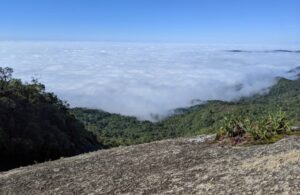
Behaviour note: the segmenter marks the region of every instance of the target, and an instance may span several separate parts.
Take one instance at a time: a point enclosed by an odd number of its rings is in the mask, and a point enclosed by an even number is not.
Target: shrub
[[[273,140],[274,137],[280,137],[279,135],[287,134],[290,130],[290,123],[285,112],[284,112],[280,111],[273,113],[269,113],[268,115],[261,117],[257,119],[250,119],[246,117],[236,116],[231,115],[225,116],[221,123],[221,127],[217,135],[217,140],[220,140],[224,138],[230,138],[245,137],[250,136],[252,141],[266,141]],[[245,140],[244,138],[239,140]]]

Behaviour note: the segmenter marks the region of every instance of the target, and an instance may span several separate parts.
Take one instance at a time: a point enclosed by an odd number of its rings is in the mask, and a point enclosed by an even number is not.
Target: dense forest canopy
[[[7,67],[5,68],[0,67],[0,157],[0,170],[19,166],[52,159],[56,159],[60,157],[73,155],[102,148],[103,146],[99,144],[93,135],[85,130],[83,125],[72,115],[69,113],[69,109],[67,103],[61,100],[54,94],[45,91],[45,86],[34,79],[29,83],[23,83],[21,80],[12,78],[13,69]]]

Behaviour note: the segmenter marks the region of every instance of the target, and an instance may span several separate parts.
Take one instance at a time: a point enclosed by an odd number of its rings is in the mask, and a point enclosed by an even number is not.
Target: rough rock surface
[[[160,194],[300,194],[300,137],[290,136],[272,145],[260,145],[241,147],[221,146],[215,143],[193,141],[193,139],[180,139],[168,140],[133,146],[109,149],[35,165],[0,173],[0,194],[18,194],[22,195],[43,194]]]

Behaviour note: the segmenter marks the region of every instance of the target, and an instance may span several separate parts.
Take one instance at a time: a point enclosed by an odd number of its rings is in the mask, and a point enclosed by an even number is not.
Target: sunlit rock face
[[[15,76],[29,81],[31,77],[36,77],[46,85],[48,90],[53,91],[66,100],[73,106],[91,107],[100,108],[107,111],[136,116],[143,119],[150,119],[154,115],[165,116],[172,109],[191,105],[196,99],[200,102],[211,99],[228,100],[236,99],[242,96],[247,96],[260,91],[274,84],[274,78],[280,76],[292,78],[294,74],[290,70],[300,66],[300,58],[299,47],[288,45],[281,46],[275,45],[266,46],[252,45],[218,45],[130,43],[70,42],[0,42],[0,65],[15,68]]]

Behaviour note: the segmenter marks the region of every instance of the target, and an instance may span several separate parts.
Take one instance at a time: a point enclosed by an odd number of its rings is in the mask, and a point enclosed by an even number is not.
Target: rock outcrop
[[[0,194],[65,194],[186,194],[296,194],[300,192],[300,137],[290,136],[270,145],[259,145],[238,147],[222,146],[207,139],[180,139],[168,140],[133,146],[103,150],[73,157],[16,169],[0,173]],[[198,140],[205,140],[204,143]]]

